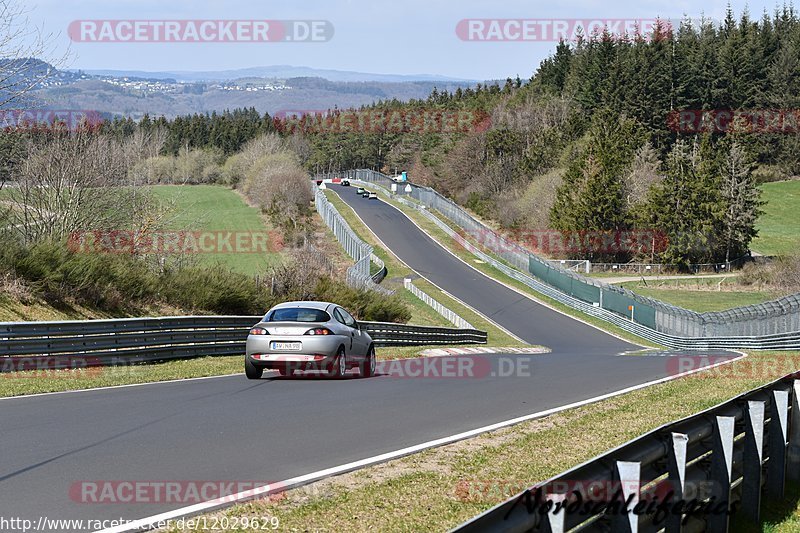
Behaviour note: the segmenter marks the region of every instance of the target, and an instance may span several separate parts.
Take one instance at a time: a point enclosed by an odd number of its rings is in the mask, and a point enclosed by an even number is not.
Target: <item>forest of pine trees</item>
[[[740,125],[724,130],[690,131],[675,127],[675,119],[682,111],[745,110],[785,110],[790,116],[800,108],[800,18],[790,5],[757,18],[729,11],[721,23],[685,21],[676,28],[657,23],[651,36],[624,38],[603,32],[572,43],[561,42],[528,80],[517,78],[449,92],[434,90],[425,100],[382,101],[356,111],[369,112],[466,111],[490,118],[491,127],[459,132],[343,131],[286,128],[285,120],[246,109],[168,119],[118,120],[102,125],[103,131],[119,136],[158,131],[163,138],[161,156],[175,156],[195,150],[210,151],[221,160],[239,151],[250,140],[269,133],[292,137],[294,149],[302,150],[299,159],[310,173],[367,167],[390,173],[407,169],[414,181],[430,185],[469,208],[511,230],[613,231],[657,228],[667,234],[668,246],[640,257],[634,252],[603,253],[584,249],[578,256],[595,260],[649,260],[675,264],[731,261],[747,253],[760,210],[759,183],[800,175],[800,138],[796,132],[760,131]],[[17,156],[24,136],[6,137],[0,151]]]

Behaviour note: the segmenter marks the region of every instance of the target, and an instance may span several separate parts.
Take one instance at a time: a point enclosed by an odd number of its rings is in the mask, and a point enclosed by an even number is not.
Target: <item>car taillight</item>
[[[305,332],[305,335],[331,335],[333,334],[329,329],[325,328],[312,328]]]
[[[255,327],[250,330],[250,335],[269,335],[269,332],[264,328],[259,327]]]

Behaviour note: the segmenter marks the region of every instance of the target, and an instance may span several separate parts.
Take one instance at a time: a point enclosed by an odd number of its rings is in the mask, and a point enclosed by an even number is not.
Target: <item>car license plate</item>
[[[275,341],[271,343],[271,349],[276,350],[301,350],[301,342],[279,342]]]

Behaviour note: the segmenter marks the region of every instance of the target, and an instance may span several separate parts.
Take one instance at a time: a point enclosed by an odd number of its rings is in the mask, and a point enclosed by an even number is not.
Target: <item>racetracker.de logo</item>
[[[206,502],[214,502],[218,503],[239,501],[256,498],[269,498],[272,502],[285,497],[286,485],[280,482],[275,482],[252,480],[82,480],[72,484],[69,489],[69,496],[72,501],[84,504],[175,504],[188,505]]]
[[[596,231],[582,230],[571,231],[524,229],[515,230],[509,233],[505,239],[490,229],[479,229],[459,232],[463,236],[471,237],[479,244],[495,252],[518,251],[520,245],[536,252],[554,255],[573,253],[656,253],[663,252],[669,244],[669,238],[665,233],[657,229]]]
[[[26,356],[4,357],[0,358],[0,376],[9,379],[31,378],[36,379],[46,379],[50,380],[54,378],[73,379],[91,377],[96,377],[104,372],[103,362],[100,358],[90,355],[81,356]]]
[[[272,253],[281,251],[284,246],[282,237],[278,232],[232,231],[227,230],[213,231],[181,231],[147,232],[124,230],[76,231],[70,234],[67,244],[71,251],[81,253],[110,253],[155,254],[161,255],[170,254],[235,253]]]
[[[11,131],[27,131],[31,130],[44,131],[76,131],[82,128],[95,128],[103,122],[102,116],[98,111],[90,110],[58,110],[36,109],[9,109],[0,111],[0,130]]]
[[[73,42],[84,43],[256,43],[279,42],[326,42],[331,40],[334,34],[332,22],[325,20],[75,20],[68,25],[68,35]]]
[[[605,32],[613,38],[618,38],[639,36],[649,38],[654,36],[654,31],[659,25],[663,34],[673,27],[677,27],[675,21],[656,19],[463,19],[457,23],[455,31],[458,38],[464,41],[557,42],[561,41],[574,42],[582,38],[586,39]]]
[[[673,131],[692,134],[701,133],[748,133],[771,134],[795,134],[800,133],[800,109],[742,109],[738,110],[722,109],[715,110],[679,110],[671,111],[667,117],[668,126]]]
[[[276,130],[289,134],[300,132],[307,134],[363,133],[372,134],[391,133],[406,134],[482,132],[488,130],[491,124],[491,118],[486,112],[463,110],[454,111],[434,109],[394,110],[344,110],[327,111],[294,109],[277,111],[273,117]]]

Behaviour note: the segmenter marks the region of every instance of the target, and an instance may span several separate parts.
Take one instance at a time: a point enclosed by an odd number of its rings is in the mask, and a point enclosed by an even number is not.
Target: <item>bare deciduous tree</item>
[[[132,195],[127,187],[125,157],[122,145],[110,137],[84,130],[72,131],[54,131],[47,144],[31,146],[28,157],[19,165],[18,185],[10,194],[11,209],[9,219],[15,232],[19,234],[24,242],[31,243],[46,239],[63,240],[74,232],[129,228],[132,222],[132,215],[139,207],[144,197]]]
[[[562,171],[554,170],[543,175],[534,177],[524,190],[521,195],[508,204],[506,209],[500,213],[499,221],[507,226],[515,224],[526,230],[546,230],[549,226],[549,218],[552,207],[555,202],[557,191],[562,183]]]
[[[34,89],[43,81],[53,75],[54,70],[50,68],[42,69],[42,65],[36,58],[48,58],[49,64],[56,68],[67,60],[67,53],[55,58],[49,58],[54,52],[51,34],[45,34],[39,29],[31,25],[25,9],[11,0],[0,0],[0,108],[8,108],[9,104],[19,102],[28,93]]]
[[[226,182],[232,185],[246,184],[247,180],[253,175],[253,170],[261,158],[287,150],[286,144],[277,134],[269,134],[258,137],[247,142],[239,153],[229,158],[225,165],[223,172]]]
[[[134,184],[150,184],[155,182],[155,167],[150,163],[158,157],[167,139],[167,131],[162,127],[147,129],[139,127],[134,130],[133,134],[127,137],[123,145],[127,165],[131,170],[131,179]]]
[[[648,142],[640,147],[635,154],[629,170],[624,176],[624,191],[626,204],[629,209],[646,201],[649,190],[655,185],[661,182],[663,178],[660,168],[661,164],[657,152],[653,146]]]
[[[738,143],[734,142],[727,153],[723,163],[721,179],[721,195],[725,205],[725,212],[723,218],[723,237],[725,241],[725,262],[730,261],[732,252],[744,252],[755,234],[755,222],[759,215],[760,193],[754,182],[752,175],[753,162],[748,158],[743,148]]]
[[[244,193],[252,201],[258,205],[276,221],[285,225],[291,222],[291,227],[297,229],[307,213],[309,204],[313,199],[311,183],[307,174],[299,165],[293,153],[287,152],[280,152],[260,158],[253,169],[252,175],[247,179],[244,185]]]

